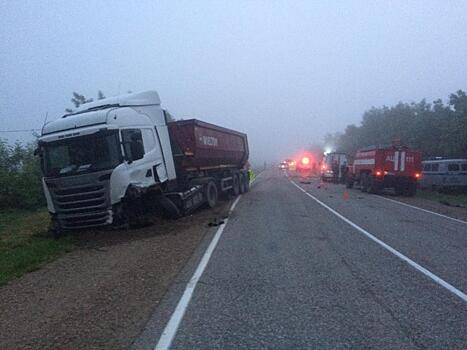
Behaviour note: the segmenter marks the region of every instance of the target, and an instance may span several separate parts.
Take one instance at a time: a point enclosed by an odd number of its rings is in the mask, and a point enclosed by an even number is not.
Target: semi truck
[[[386,188],[390,188],[394,189],[397,195],[415,196],[418,182],[421,175],[421,152],[416,150],[411,150],[404,146],[390,145],[392,146],[371,146],[357,151],[352,164],[350,164],[346,182],[347,188],[352,188],[355,184],[359,184],[362,192],[379,193]]]
[[[331,181],[336,182],[341,182],[346,176],[347,167],[349,158],[347,154],[338,152],[332,152],[324,154],[320,168],[322,182]]]
[[[246,166],[249,154],[247,135],[239,132],[194,119],[171,121],[168,112],[162,108],[158,92],[148,91],[104,99],[82,105],[79,109],[45,125],[42,129],[37,151],[41,158],[42,184],[52,221],[52,231],[57,237],[65,230],[70,230],[109,225],[116,226],[138,224],[148,211],[154,210],[171,217],[178,217],[189,213],[203,205],[211,207],[215,206],[221,193],[233,196],[249,191],[249,181]]]

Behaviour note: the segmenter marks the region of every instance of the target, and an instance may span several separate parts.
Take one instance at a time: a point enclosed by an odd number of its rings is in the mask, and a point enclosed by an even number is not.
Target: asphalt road
[[[321,185],[316,178],[311,184],[303,184],[279,171],[269,171],[262,174],[252,191],[241,198],[230,218],[189,303],[172,343],[171,349],[253,349],[258,348],[289,349],[296,348],[319,349],[361,348],[382,349],[464,349],[467,343],[467,303],[455,294],[389,251],[297,188],[290,180],[364,230],[440,278],[462,293],[467,293],[467,225],[459,222],[407,207],[355,190],[348,191],[341,185]],[[160,321],[150,324],[135,344],[135,348],[154,348],[165,324],[173,311],[188,279],[185,275],[184,283],[178,283],[166,297],[168,301],[155,311],[153,318]]]

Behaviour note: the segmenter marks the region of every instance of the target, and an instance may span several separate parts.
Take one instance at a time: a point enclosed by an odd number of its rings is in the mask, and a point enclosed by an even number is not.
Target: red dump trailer
[[[246,134],[195,119],[172,121],[168,125],[172,154],[176,172],[176,180],[172,181],[164,195],[173,202],[181,213],[189,212],[203,203],[207,203],[211,208],[216,204],[218,196],[222,193],[227,193],[234,196],[249,190],[249,178],[246,166],[249,154],[248,143]]]
[[[373,146],[357,151],[353,163],[349,167],[349,175],[347,178],[347,187],[351,188],[355,183],[360,185],[362,192],[378,193],[385,188],[393,188],[398,195],[404,195],[411,196],[415,195],[418,181],[421,175],[421,152],[417,150],[412,150],[406,147],[400,146]]]
[[[210,171],[222,169],[242,169],[247,162],[249,153],[247,138],[246,134],[194,119],[171,122],[168,124],[169,130],[177,173],[181,174],[199,171]]]

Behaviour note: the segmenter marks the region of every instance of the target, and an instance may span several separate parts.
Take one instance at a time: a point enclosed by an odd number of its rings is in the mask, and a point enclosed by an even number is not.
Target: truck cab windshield
[[[82,136],[46,143],[44,146],[44,169],[47,177],[56,177],[74,175],[98,171],[113,168],[122,162],[122,158],[117,131],[113,132],[106,131],[88,135]]]

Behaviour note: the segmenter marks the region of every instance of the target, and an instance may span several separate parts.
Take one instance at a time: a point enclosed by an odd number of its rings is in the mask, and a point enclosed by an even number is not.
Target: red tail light
[[[376,171],[376,176],[381,176],[382,174],[382,172],[380,171]]]
[[[421,176],[421,174],[419,173],[415,173],[415,178],[419,179]]]
[[[302,164],[307,165],[308,165],[310,161],[308,157],[303,157],[301,161],[302,161]]]
[[[322,170],[326,170],[326,165],[322,165]]]

